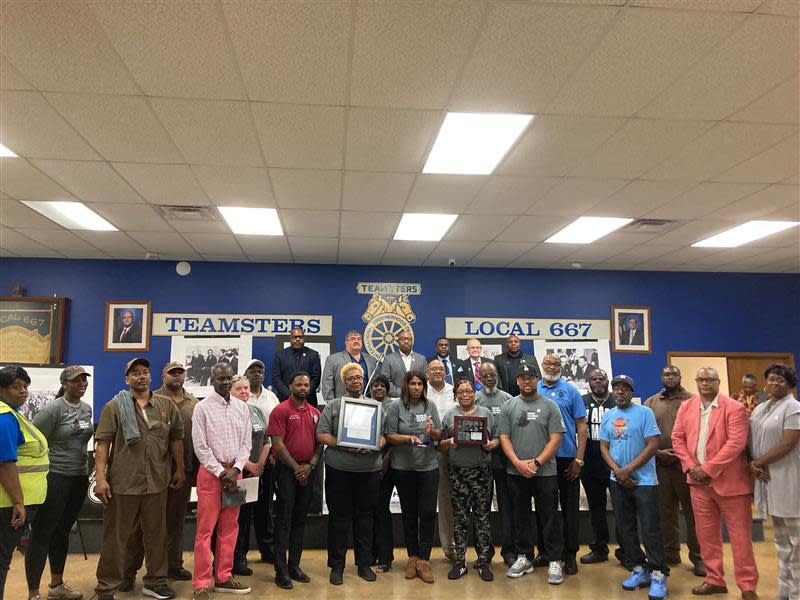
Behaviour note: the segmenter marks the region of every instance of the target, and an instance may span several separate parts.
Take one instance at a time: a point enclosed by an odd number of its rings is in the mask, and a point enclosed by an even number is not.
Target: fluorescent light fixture
[[[68,229],[77,230],[100,231],[119,231],[116,227],[102,217],[80,202],[54,201],[23,201],[24,204],[48,218]]]
[[[394,235],[394,240],[417,241],[439,241],[447,232],[456,219],[458,215],[449,214],[404,213]]]
[[[774,221],[752,220],[706,239],[692,244],[692,247],[709,247],[726,248],[737,247],[759,239],[785,230],[798,225],[798,222],[786,221]]]
[[[422,173],[487,175],[492,172],[534,117],[530,114],[456,113],[448,113],[445,118]]]
[[[545,241],[547,243],[585,244],[590,243],[607,235],[632,221],[634,219],[626,218],[590,217],[581,217]]]
[[[9,148],[2,144],[0,144],[0,158],[9,157],[17,157],[18,155],[11,150]]]
[[[228,207],[219,207],[220,212],[228,224],[233,233],[244,235],[282,236],[283,232],[276,209],[268,208]]]

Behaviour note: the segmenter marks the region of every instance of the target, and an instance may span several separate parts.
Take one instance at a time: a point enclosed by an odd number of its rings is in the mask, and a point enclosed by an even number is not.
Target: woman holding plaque
[[[328,446],[324,456],[325,466],[325,490],[328,509],[328,565],[331,570],[329,580],[332,585],[342,585],[349,535],[352,530],[355,559],[358,576],[367,581],[376,581],[376,576],[371,567],[373,556],[373,532],[382,460],[380,451],[361,447],[339,445],[340,420],[345,418],[344,425],[348,425],[345,398],[363,399],[364,376],[361,366],[356,363],[348,363],[341,369],[340,376],[346,388],[346,396],[327,403],[318,423],[316,433],[317,442]],[[382,419],[378,419],[376,435],[378,446],[384,446]],[[358,407],[374,405],[377,414],[381,405],[372,400]],[[357,424],[341,428],[342,434],[353,431]],[[349,433],[352,438],[360,435]]]
[[[489,515],[491,508],[493,480],[491,468],[491,451],[499,447],[499,440],[494,419],[490,410],[485,407],[476,405],[474,383],[468,379],[462,379],[457,382],[454,392],[458,405],[446,413],[442,419],[443,440],[439,443],[439,450],[448,454],[450,491],[453,504],[455,549],[457,560],[447,577],[452,580],[458,579],[467,572],[465,557],[471,515],[474,521],[477,557],[475,567],[483,581],[492,581],[494,577],[490,567],[492,545]]]
[[[391,460],[391,475],[398,490],[401,506],[405,541],[409,558],[405,571],[405,577],[410,580],[418,576],[426,583],[434,583],[430,562],[435,523],[438,480],[438,461],[433,441],[439,441],[442,437],[440,418],[435,405],[426,398],[427,379],[423,373],[413,370],[406,373],[399,401],[393,402],[387,409],[384,431],[388,442],[393,446]]]

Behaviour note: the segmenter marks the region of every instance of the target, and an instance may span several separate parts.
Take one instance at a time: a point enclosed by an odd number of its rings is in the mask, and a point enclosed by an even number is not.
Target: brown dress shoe
[[[745,591],[743,592],[742,593],[742,599],[745,600],[759,600],[759,598],[755,591]]]
[[[434,579],[431,568],[430,562],[426,560],[418,560],[416,566],[417,575],[426,583],[434,583]]]
[[[700,595],[725,594],[728,592],[727,587],[723,586],[714,585],[704,581],[701,585],[692,588],[692,594],[696,595]]]
[[[417,575],[417,567],[418,557],[414,556],[410,556],[408,560],[407,565],[405,569],[405,579],[414,579]]]

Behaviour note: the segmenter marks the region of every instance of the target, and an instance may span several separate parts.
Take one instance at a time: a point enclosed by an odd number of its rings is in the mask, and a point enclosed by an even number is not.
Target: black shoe
[[[617,548],[614,552],[615,557],[620,563],[622,567],[631,572],[637,565],[633,563],[626,561],[624,553],[621,548]]]
[[[150,596],[159,600],[167,600],[175,597],[176,593],[166,584],[162,584],[160,585],[144,585],[142,589],[142,594],[145,595]]]
[[[232,568],[232,572],[234,575],[245,576],[253,576],[253,570],[247,566],[246,562],[241,561],[239,562],[235,562]]]
[[[274,579],[276,585],[283,589],[292,589],[293,585],[292,581],[289,576],[287,572],[276,572]]]
[[[693,563],[692,573],[696,576],[699,577],[707,577],[707,570],[703,560],[699,560]]]
[[[608,554],[595,551],[592,551],[580,557],[580,564],[594,564],[602,562],[608,561]]]
[[[192,573],[182,567],[177,567],[179,568],[172,569],[168,571],[168,577],[171,579],[181,581],[188,581],[192,579]]]
[[[466,564],[463,562],[456,562],[448,574],[448,579],[452,580],[456,580],[462,577],[468,570]]]
[[[377,577],[374,571],[368,566],[357,566],[357,572],[358,576],[366,581],[371,582],[376,581]]]
[[[303,583],[307,583],[311,581],[310,577],[306,574],[298,567],[289,567],[289,575],[292,580]]]
[[[261,562],[265,563],[274,564],[275,562],[275,557],[274,553],[268,552],[263,552],[260,554],[260,558]]]
[[[332,569],[329,578],[329,582],[333,585],[343,585],[343,569]]]
[[[549,561],[544,557],[540,554],[538,554],[533,560],[532,562],[534,567],[545,567],[549,566]]]
[[[674,556],[670,556],[666,557],[665,561],[668,565],[673,566],[681,564],[681,559],[679,555],[672,555]]]
[[[118,591],[123,592],[129,592],[133,590],[134,584],[134,579],[123,579],[118,587]]]
[[[578,568],[574,554],[565,558],[563,562],[564,562],[564,573],[568,575],[573,575],[578,573]]]
[[[484,564],[477,566],[476,568],[482,581],[490,582],[494,580],[494,576],[492,571],[489,565],[484,563]]]
[[[517,555],[513,553],[506,553],[508,554],[503,554],[502,558],[507,567],[511,567],[515,563],[517,559]]]

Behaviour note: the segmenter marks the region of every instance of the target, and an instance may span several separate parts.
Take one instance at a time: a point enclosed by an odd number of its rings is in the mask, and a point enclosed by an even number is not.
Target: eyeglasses
[[[352,376],[345,377],[346,381],[361,381],[365,378],[361,375],[354,375]]]
[[[470,389],[471,390],[463,390],[456,392],[457,397],[458,396],[467,396],[472,395],[475,393],[474,391]]]

